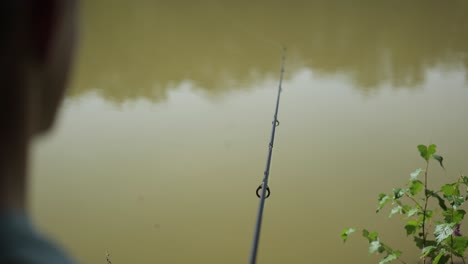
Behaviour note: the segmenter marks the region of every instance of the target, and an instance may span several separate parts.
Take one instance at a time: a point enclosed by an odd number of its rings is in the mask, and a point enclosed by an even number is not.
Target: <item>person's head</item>
[[[76,33],[76,12],[77,6],[74,0],[17,0],[13,1],[1,1],[0,6],[0,116],[1,131],[0,147],[4,140],[14,140],[10,137],[23,133],[28,137],[47,131],[53,123],[56,111],[61,101],[69,71]]]
[[[0,208],[20,208],[25,206],[26,168],[28,150],[30,139],[34,136],[47,131],[52,126],[65,89],[77,32],[77,0],[6,0],[0,2]]]

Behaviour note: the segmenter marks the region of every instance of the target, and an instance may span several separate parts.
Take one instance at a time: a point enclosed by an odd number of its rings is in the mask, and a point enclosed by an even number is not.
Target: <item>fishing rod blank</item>
[[[249,263],[251,264],[255,264],[256,262],[262,221],[265,202],[264,200],[270,196],[270,189],[268,185],[269,174],[272,155],[274,141],[276,128],[280,124],[277,118],[278,114],[280,100],[280,96],[282,91],[282,82],[283,78],[285,61],[286,49],[283,47],[282,64],[281,63],[280,77],[276,105],[274,116],[272,123],[272,127],[270,140],[267,159],[265,168],[263,181],[256,191],[257,196],[260,198],[256,224],[255,226],[253,242],[251,250],[250,260]]]

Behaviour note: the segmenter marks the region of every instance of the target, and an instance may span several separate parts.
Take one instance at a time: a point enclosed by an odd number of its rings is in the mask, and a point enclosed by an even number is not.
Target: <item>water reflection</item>
[[[292,72],[305,67],[324,75],[343,74],[349,77],[354,88],[368,92],[385,84],[395,88],[403,87],[414,88],[423,84],[427,69],[437,67],[465,69],[468,64],[468,15],[468,1],[391,1],[387,2],[363,0],[357,2],[343,1],[288,1],[286,7],[284,1],[199,1],[195,2],[159,1],[140,1],[136,3],[129,1],[90,1],[83,1],[83,31],[82,44],[71,95],[78,96],[96,90],[102,97],[115,102],[121,102],[129,99],[144,98],[154,101],[165,100],[170,89],[177,86],[184,80],[191,80],[195,86],[210,94],[219,94],[232,89],[247,89],[253,81],[277,75],[281,55],[277,43],[284,43],[289,47],[288,70]]]

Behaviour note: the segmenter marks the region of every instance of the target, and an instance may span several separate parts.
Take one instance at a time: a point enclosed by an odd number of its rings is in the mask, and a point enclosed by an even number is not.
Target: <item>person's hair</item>
[[[20,31],[25,29],[25,27],[28,23],[29,17],[27,16],[28,12],[28,8],[27,1],[22,0],[16,1],[1,1],[0,8],[0,51],[2,55],[8,55],[7,52],[13,52],[13,48],[17,45],[21,45],[18,39]],[[0,60],[4,61],[3,56]]]
[[[30,20],[28,16],[28,5],[27,0],[1,1],[0,8],[0,124],[2,128],[0,132],[1,140],[3,141],[11,139],[13,133],[18,133],[18,126],[21,120],[15,120],[22,117],[24,109],[23,105],[25,98],[25,91],[15,84],[20,78],[15,71],[21,64],[23,59],[30,51],[26,48],[28,45],[26,35],[27,26]],[[9,142],[3,142],[4,145]]]

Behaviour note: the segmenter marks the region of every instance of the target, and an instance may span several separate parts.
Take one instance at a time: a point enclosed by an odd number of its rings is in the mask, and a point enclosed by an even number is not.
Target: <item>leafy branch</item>
[[[436,144],[417,146],[420,156],[425,160],[425,169],[420,168],[409,174],[410,178],[404,188],[394,188],[390,194],[381,193],[378,197],[378,206],[376,212],[381,212],[389,203],[391,207],[389,217],[399,214],[406,216],[404,228],[407,236],[412,236],[416,246],[421,249],[420,257],[424,264],[428,263],[437,264],[454,263],[454,258],[459,258],[465,263],[464,255],[468,245],[468,237],[463,236],[460,231],[461,224],[466,212],[460,208],[468,198],[468,177],[461,174],[457,181],[445,184],[436,191],[429,189],[428,180],[430,160],[435,159],[444,170],[443,157],[436,153]],[[363,229],[362,234],[369,242],[369,253],[375,253],[384,255],[378,264],[383,264],[397,261],[405,263],[400,257],[402,253],[381,242],[378,233]],[[342,241],[346,242],[349,236],[357,230],[353,228],[346,228],[341,234]],[[438,209],[429,208],[429,199],[437,199]],[[412,201],[412,205],[405,204],[406,200]],[[422,181],[418,179],[422,173],[424,176]],[[433,239],[429,239],[429,235],[433,235]]]

